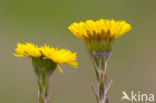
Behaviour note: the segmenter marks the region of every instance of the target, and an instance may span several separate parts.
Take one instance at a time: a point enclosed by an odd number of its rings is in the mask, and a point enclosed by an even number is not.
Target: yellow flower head
[[[29,43],[24,44],[18,43],[17,46],[18,47],[14,50],[18,53],[13,55],[19,57],[21,57],[28,56],[34,58],[39,58],[51,60],[53,62],[57,64],[62,64],[60,63],[64,63],[76,68],[77,66],[78,68],[77,58],[77,54],[75,53],[73,53],[69,50],[65,49],[61,49],[50,47],[45,44],[45,46],[39,47],[33,44]],[[58,66],[61,71],[63,70],[59,67],[59,65]]]
[[[112,40],[118,38],[123,35],[131,29],[131,25],[127,23],[124,21],[107,20],[102,19],[100,20],[95,21],[91,20],[88,20],[84,22],[76,23],[71,24],[68,28],[73,34],[82,39],[87,40],[97,39],[101,40],[106,39]]]
[[[27,56],[36,57],[40,57],[41,55],[40,51],[39,50],[37,45],[30,43],[22,44],[18,42],[17,47],[15,50],[17,53],[16,55],[14,52],[14,56],[21,57]]]
[[[76,62],[77,58],[76,53],[73,53],[69,50],[65,49],[51,48],[48,46],[46,45],[42,47],[41,46],[40,50],[42,54],[45,58],[50,59],[54,62],[56,62],[58,64],[64,63],[74,67],[77,67],[78,63]]]
[[[84,22],[76,23],[71,24],[68,28],[74,35],[84,40],[89,51],[93,51],[106,52],[104,51],[110,52],[112,47],[112,43],[114,39],[118,38],[123,35],[131,29],[131,25],[127,23],[124,21],[107,20],[102,19],[100,20],[95,21],[91,20],[88,20]]]

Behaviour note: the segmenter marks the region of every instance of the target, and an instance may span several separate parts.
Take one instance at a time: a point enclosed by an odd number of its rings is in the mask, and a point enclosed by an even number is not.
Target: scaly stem
[[[109,52],[104,53],[98,52],[93,51],[95,52],[91,52],[91,56],[93,61],[94,66],[97,78],[97,90],[92,86],[93,91],[97,99],[97,103],[108,103],[108,96],[107,94],[110,87],[110,85],[107,85],[107,64],[108,60],[111,55],[111,52],[107,53]]]

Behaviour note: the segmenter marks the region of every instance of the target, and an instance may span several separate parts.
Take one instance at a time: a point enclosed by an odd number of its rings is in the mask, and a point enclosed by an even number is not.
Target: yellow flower
[[[56,62],[58,64],[64,63],[74,67],[77,67],[78,63],[76,62],[77,58],[76,55],[78,54],[74,53],[73,53],[69,50],[65,49],[51,48],[48,46],[46,45],[40,48],[42,55],[46,56],[45,57],[45,58],[50,59],[54,62]]]
[[[31,43],[22,44],[18,42],[17,47],[15,50],[17,53],[16,55],[14,52],[14,56],[21,57],[27,56],[36,57],[40,57],[41,55],[41,54],[37,46]]]
[[[76,68],[78,67],[77,59],[77,55],[76,53],[72,53],[70,50],[64,49],[60,49],[51,47],[51,48],[45,44],[45,46],[39,47],[31,43],[28,43],[24,44],[18,43],[17,46],[18,47],[14,50],[18,53],[13,55],[19,57],[21,57],[28,56],[34,58],[40,58],[44,60],[45,59],[50,60],[58,65],[58,69],[59,68],[61,72],[63,72],[59,65],[59,64],[64,63]]]
[[[76,23],[71,24],[68,28],[74,35],[84,40],[89,51],[107,52],[110,52],[112,47],[112,43],[114,40],[114,39],[118,38],[123,35],[130,30],[131,30],[131,25],[127,23],[124,21],[116,21],[112,19],[113,20],[106,20],[103,19],[95,21],[91,20],[88,20],[84,22]]]
[[[123,35],[131,29],[131,25],[127,23],[124,21],[107,20],[102,19],[100,20],[95,21],[91,20],[88,20],[84,22],[76,23],[71,24],[68,28],[73,34],[82,39],[86,40],[99,39],[99,40],[103,39],[107,39],[112,40],[118,38]]]

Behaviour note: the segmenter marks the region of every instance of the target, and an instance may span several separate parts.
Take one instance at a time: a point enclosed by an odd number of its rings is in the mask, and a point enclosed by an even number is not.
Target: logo
[[[138,92],[134,93],[136,92],[132,91],[131,90],[130,94],[128,94],[124,91],[122,91],[122,95],[123,95],[121,99],[121,101],[122,101],[126,100],[136,102],[145,102],[143,101],[149,102],[153,102],[154,100],[154,94],[149,94]]]

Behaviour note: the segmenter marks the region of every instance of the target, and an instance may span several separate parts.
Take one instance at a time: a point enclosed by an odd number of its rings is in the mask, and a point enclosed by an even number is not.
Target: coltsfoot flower
[[[30,43],[22,44],[19,42],[18,41],[17,48],[14,50],[18,53],[16,55],[14,52],[14,56],[19,57],[29,56],[30,57],[40,57],[41,56],[41,52],[39,50],[37,45]]]
[[[76,53],[72,53],[70,50],[64,49],[60,49],[51,47],[51,48],[45,44],[44,46],[40,47],[37,46],[37,45],[30,43],[23,44],[19,43],[17,44],[17,48],[14,50],[18,53],[14,53],[14,56],[21,57],[27,56],[33,58],[39,58],[45,60],[52,60],[50,61],[58,65],[59,64],[64,63],[76,68],[78,67],[76,66],[78,66]],[[59,68],[61,72],[63,71],[61,70],[63,69]]]
[[[131,25],[125,22],[126,21],[121,21],[109,20],[102,19],[100,20],[95,21],[91,20],[88,20],[84,22],[76,23],[71,24],[68,28],[74,35],[82,39],[86,42],[86,44],[89,50],[102,50],[109,51],[111,50],[112,42],[113,40],[118,38],[120,37],[130,30],[131,30]]]
[[[109,103],[109,99],[108,94],[112,82],[111,80],[109,84],[107,84],[107,64],[110,57],[112,53],[112,44],[114,40],[120,37],[126,33],[127,32],[131,30],[131,25],[124,21],[106,20],[103,19],[95,21],[91,20],[88,20],[84,22],[76,23],[71,24],[68,28],[74,35],[84,40],[86,45],[89,52],[89,54],[93,63],[94,68],[96,73],[98,85],[97,84],[97,89],[93,86],[95,85],[91,85],[91,89],[92,88],[97,100],[97,103]]]
[[[65,49],[61,49],[50,47],[45,44],[44,46],[40,47],[37,46],[37,45],[30,43],[23,44],[19,43],[17,44],[17,48],[15,49],[16,53],[14,53],[14,56],[19,57],[30,57],[32,60],[33,68],[37,78],[39,90],[38,93],[39,103],[48,103],[52,102],[50,100],[51,98],[49,94],[48,95],[49,80],[52,74],[56,68],[57,66],[62,73],[64,71],[60,68],[59,64],[64,63],[73,67],[78,67],[77,58],[77,54],[72,52],[69,50]]]

